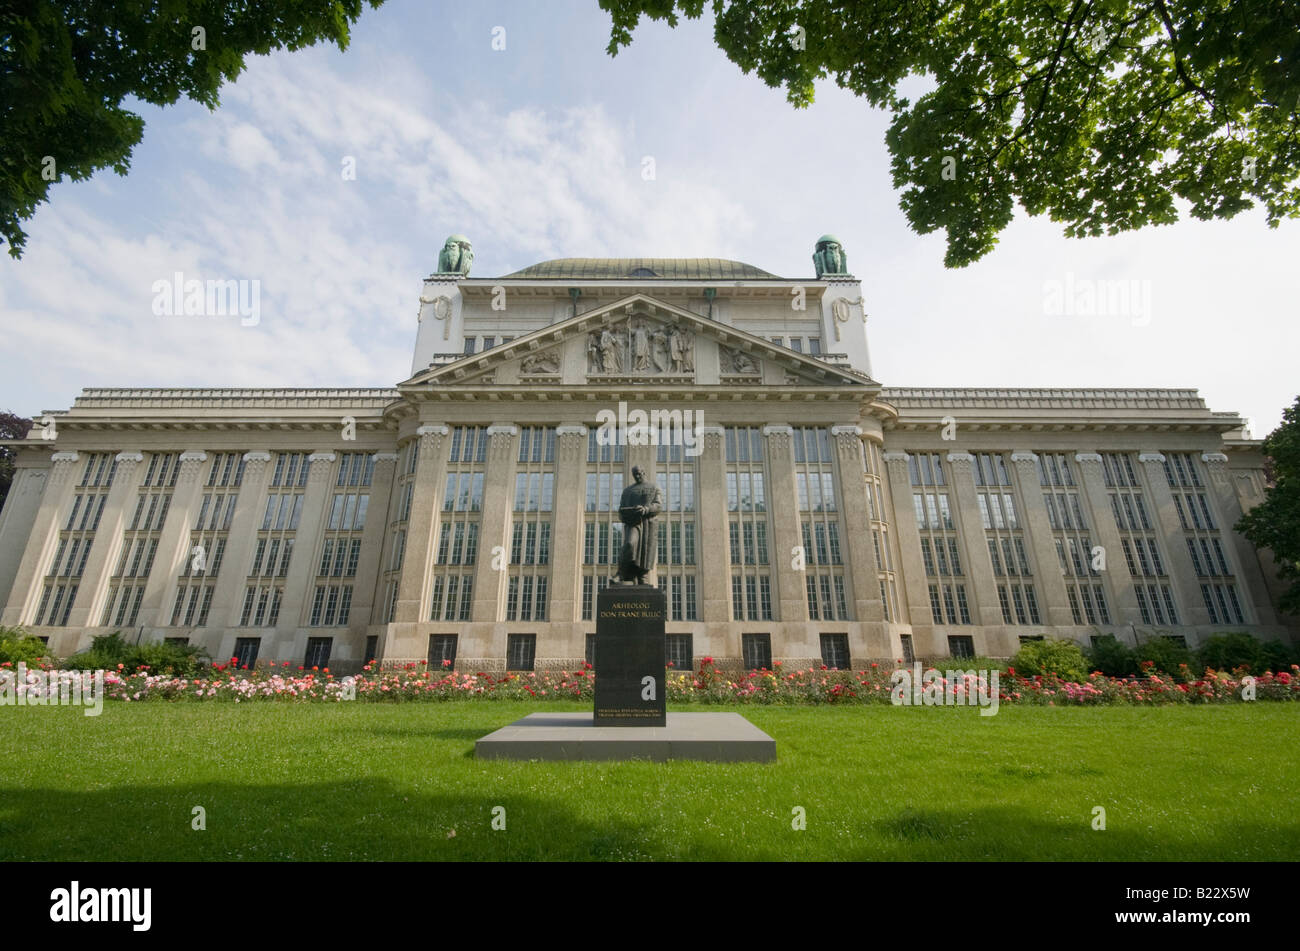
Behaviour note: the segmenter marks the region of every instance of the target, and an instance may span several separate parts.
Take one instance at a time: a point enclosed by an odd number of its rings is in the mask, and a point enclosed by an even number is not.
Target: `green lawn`
[[[1004,706],[996,717],[980,717],[970,708],[736,707],[778,741],[776,764],[632,763],[585,764],[483,763],[473,759],[473,740],[533,710],[590,709],[579,705],[482,702],[435,704],[109,704],[96,719],[75,708],[0,708],[0,859],[74,860],[851,859],[1294,860],[1300,841],[1300,772],[1295,755],[1300,708],[1293,704],[1089,709]],[[205,808],[207,831],[191,830],[192,807]],[[1106,807],[1106,831],[1091,829],[1093,806]],[[792,808],[806,810],[807,831],[791,830]],[[506,831],[491,829],[494,806],[506,807]]]

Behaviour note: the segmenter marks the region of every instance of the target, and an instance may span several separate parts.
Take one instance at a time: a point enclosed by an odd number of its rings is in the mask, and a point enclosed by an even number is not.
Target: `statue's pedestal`
[[[613,585],[599,593],[596,606],[594,726],[645,727],[664,727],[667,722],[665,687],[665,639],[666,597],[657,587],[646,585]]]
[[[593,725],[589,713],[533,713],[478,740],[475,749],[477,759],[529,761],[549,761],[686,760],[729,763],[742,762],[773,762],[777,758],[774,739],[737,713],[670,713],[665,726],[638,730]]]
[[[594,717],[583,713],[534,713],[477,740],[476,756],[481,759],[562,761],[601,760],[688,760],[722,762],[770,762],[776,759],[775,741],[737,713],[665,713],[665,597],[657,587],[646,585],[616,585],[600,593],[597,600]]]

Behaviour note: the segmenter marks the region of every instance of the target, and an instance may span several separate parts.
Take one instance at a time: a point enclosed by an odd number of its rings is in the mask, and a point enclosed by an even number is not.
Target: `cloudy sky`
[[[164,110],[140,107],[148,126],[127,178],[105,171],[88,182],[59,184],[30,224],[25,258],[0,257],[0,315],[6,328],[0,407],[27,415],[65,407],[87,386],[387,386],[408,376],[420,287],[448,233],[461,232],[473,239],[475,277],[500,275],[548,258],[575,256],[706,256],[738,259],[785,277],[811,276],[813,242],[824,231],[840,235],[866,298],[875,377],[897,386],[1196,387],[1214,410],[1241,412],[1265,436],[1299,392],[1300,222],[1269,230],[1258,212],[1228,222],[1186,223],[1112,238],[1068,240],[1051,221],[1020,216],[985,260],[958,271],[943,268],[943,235],[915,236],[898,207],[882,137],[888,118],[832,86],[819,87],[815,106],[801,112],[716,50],[708,21],[641,25],[630,50],[608,57],[608,19],[593,0],[452,3],[391,0],[363,14],[346,54],[330,46],[251,59],[214,113],[186,101]],[[260,318],[155,316],[153,285],[179,272],[190,278],[260,281]],[[1067,282],[1133,282],[1145,304],[1128,315],[1052,314],[1050,290]],[[505,50],[492,49],[496,27],[504,28]],[[646,156],[655,162],[652,181],[641,175]]]

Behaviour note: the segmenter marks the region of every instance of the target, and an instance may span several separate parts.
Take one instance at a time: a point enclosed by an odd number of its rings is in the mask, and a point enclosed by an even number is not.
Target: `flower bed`
[[[228,664],[214,666],[206,676],[183,678],[142,667],[133,672],[120,668],[105,672],[105,698],[127,702],[166,701],[230,701],[337,702],[350,700],[378,702],[483,700],[593,700],[595,674],[589,664],[576,671],[495,674],[429,668],[424,662],[382,671],[373,662],[355,677],[337,677],[327,669],[290,670],[287,662],[250,671]],[[798,705],[891,703],[893,666],[873,664],[859,671],[808,668],[786,672],[778,661],[774,669],[735,674],[721,671],[710,658],[704,658],[697,672],[666,671],[667,699],[674,703],[724,704],[753,703]],[[1195,679],[1184,665],[1179,677],[1168,677],[1147,666],[1145,676],[1115,679],[1095,672],[1083,683],[1063,681],[1052,674],[1023,676],[1010,667],[999,679],[1000,704],[1066,706],[1242,702],[1248,678],[1242,669],[1230,673],[1210,671]],[[1262,674],[1252,680],[1255,700],[1300,700],[1300,666],[1288,670]],[[954,685],[958,695],[976,686],[960,677]],[[944,668],[926,668],[937,671],[936,684],[946,685]],[[66,672],[65,676],[92,677],[92,671]],[[0,670],[11,670],[13,665],[4,662]]]

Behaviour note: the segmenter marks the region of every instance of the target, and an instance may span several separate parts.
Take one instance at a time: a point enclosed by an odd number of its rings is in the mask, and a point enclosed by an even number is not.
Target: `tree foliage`
[[[26,437],[31,427],[32,421],[8,412],[0,412],[0,439],[22,439]],[[4,503],[13,480],[15,470],[14,451],[0,443],[0,510],[2,512]]]
[[[1283,423],[1263,440],[1262,451],[1270,458],[1273,483],[1266,491],[1264,500],[1244,515],[1234,528],[1257,547],[1270,549],[1276,564],[1279,578],[1290,583],[1280,600],[1280,607],[1289,614],[1300,614],[1300,397],[1283,412]]]
[[[304,0],[250,3],[245,0],[18,0],[0,7],[0,234],[13,257],[20,257],[27,237],[20,224],[32,216],[56,180],[85,180],[104,167],[126,175],[132,150],[142,138],[144,119],[122,105],[127,96],[158,106],[174,104],[182,95],[215,109],[220,85],[241,73],[246,55],[280,49],[296,50],[328,39],[344,49],[365,1],[377,8],[383,0]]]
[[[1266,209],[1268,225],[1300,215],[1300,4],[1289,0],[1075,0],[711,0],[716,43],[734,63],[772,86],[784,86],[794,107],[812,104],[815,81],[826,77],[893,115],[886,139],[903,210],[916,232],[947,231],[946,265],[965,266],[991,251],[1018,202],[1032,215],[1048,214],[1071,237],[1111,234],[1178,220],[1180,199],[1194,219],[1229,218],[1258,203]],[[701,17],[706,0],[599,0],[612,19],[610,55],[627,45],[642,14],[676,27],[679,15]],[[935,87],[912,101],[903,93],[919,86]],[[852,158],[827,142],[828,158]]]

